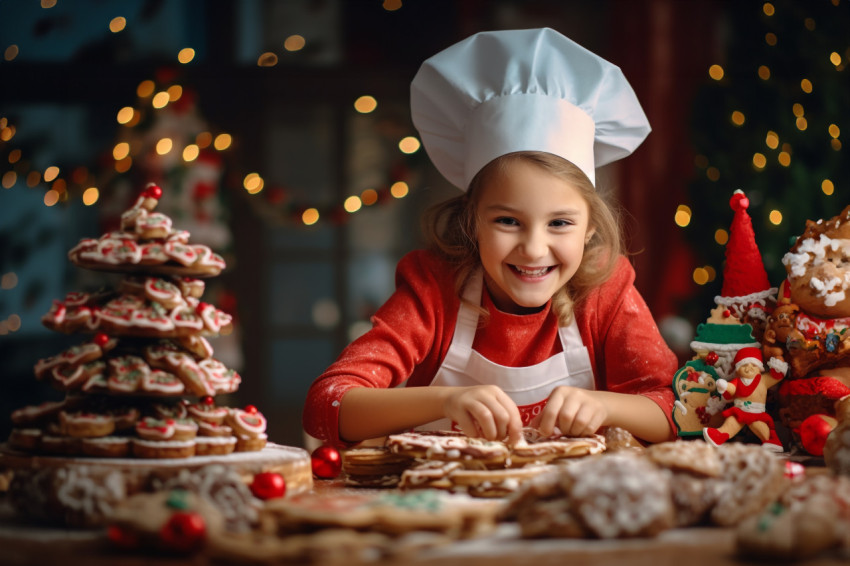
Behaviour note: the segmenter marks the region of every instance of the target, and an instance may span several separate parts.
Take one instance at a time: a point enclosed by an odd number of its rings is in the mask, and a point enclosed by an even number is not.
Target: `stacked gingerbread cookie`
[[[8,443],[12,448],[30,453],[68,456],[174,458],[261,450],[266,444],[266,420],[255,407],[235,408],[217,406],[215,396],[235,392],[242,381],[238,373],[215,358],[208,338],[232,331],[232,316],[201,300],[205,289],[204,278],[218,276],[225,266],[223,258],[204,245],[192,244],[189,232],[172,228],[171,218],[155,210],[163,190],[151,183],[122,215],[120,229],[93,239],[83,239],[69,251],[69,260],[80,268],[117,273],[122,277],[113,288],[92,292],[72,292],[55,302],[41,320],[46,327],[57,332],[88,335],[84,342],[35,363],[35,377],[66,393],[64,400],[20,408],[12,413],[13,429]]]

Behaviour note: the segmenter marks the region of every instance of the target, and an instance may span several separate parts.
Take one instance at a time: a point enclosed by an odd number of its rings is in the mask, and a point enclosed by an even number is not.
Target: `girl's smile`
[[[593,232],[588,229],[589,215],[588,204],[571,184],[535,165],[522,161],[511,161],[493,173],[488,182],[482,185],[478,203],[478,247],[488,289],[497,307],[506,312],[520,314],[539,309],[572,278],[581,263],[585,243]]]

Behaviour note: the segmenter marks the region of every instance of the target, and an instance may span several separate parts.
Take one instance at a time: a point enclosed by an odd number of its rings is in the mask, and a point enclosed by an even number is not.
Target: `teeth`
[[[515,266],[518,272],[525,275],[532,276],[541,276],[546,274],[549,268],[548,267],[544,267],[536,269],[529,269],[518,266]]]

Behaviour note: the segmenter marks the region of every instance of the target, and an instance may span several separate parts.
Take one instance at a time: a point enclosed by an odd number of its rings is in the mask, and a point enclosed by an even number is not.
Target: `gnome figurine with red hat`
[[[769,371],[765,372],[761,350],[756,347],[747,347],[739,350],[734,359],[735,377],[729,381],[718,379],[716,385],[725,400],[732,401],[732,405],[723,411],[724,421],[722,425],[716,428],[703,428],[703,436],[706,441],[716,446],[725,442],[747,426],[761,440],[763,448],[776,452],[784,452],[783,447],[777,436],[773,419],[766,411],[768,390],[784,378],[788,368],[787,363],[777,358],[768,361]]]

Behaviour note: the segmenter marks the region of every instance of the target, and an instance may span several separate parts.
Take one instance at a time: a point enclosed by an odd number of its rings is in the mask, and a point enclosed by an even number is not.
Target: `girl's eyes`
[[[502,224],[506,225],[515,226],[519,224],[517,220],[515,218],[507,217],[499,217],[494,220],[498,224]]]
[[[516,218],[510,217],[499,217],[495,219],[495,223],[510,226],[518,226],[519,222]],[[569,220],[559,219],[558,220],[554,220],[549,223],[549,226],[555,228],[560,228],[569,227],[575,223]]]

